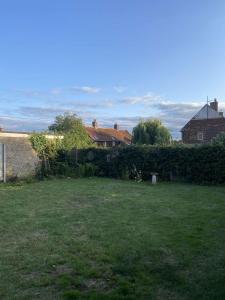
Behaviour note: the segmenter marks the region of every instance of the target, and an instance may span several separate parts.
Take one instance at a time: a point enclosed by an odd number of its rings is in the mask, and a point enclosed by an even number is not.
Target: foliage
[[[134,164],[130,171],[130,177],[132,177],[135,181],[139,183],[142,182],[142,172],[141,170],[137,170],[136,166]]]
[[[169,131],[166,127],[162,125],[161,121],[156,119],[150,119],[146,121],[141,121],[133,130],[133,144],[137,144],[139,145],[143,144],[148,145],[165,145],[170,143],[171,137]]]
[[[96,166],[90,163],[80,164],[71,165],[68,161],[63,161],[65,162],[59,161],[61,162],[55,162],[51,164],[51,175],[66,177],[76,178],[85,177],[90,177],[95,176],[97,168]]]
[[[47,155],[46,150],[47,145],[48,141],[45,135],[43,134],[33,133],[30,137],[30,141],[33,149],[35,150],[39,157],[40,158],[42,158]]]
[[[213,142],[210,142],[214,145],[220,146],[224,146],[225,148],[225,134],[224,132],[219,134],[211,141]]]
[[[51,162],[55,160],[59,150],[62,148],[62,139],[60,139],[56,136],[55,138],[51,139],[47,138],[45,134],[43,133],[34,133],[30,136],[30,140],[32,147],[36,152],[40,160],[40,163],[36,171],[36,175],[38,179],[42,179],[52,173],[51,166]]]
[[[63,142],[64,149],[70,150],[74,148],[84,148],[90,146],[91,146],[92,143],[82,123],[82,120],[79,118],[74,114],[65,113],[64,115],[60,115],[56,116],[55,121],[52,125],[49,126],[49,130],[61,134],[63,134],[64,137]]]
[[[96,175],[117,178],[127,178],[134,179],[133,171],[135,166],[136,170],[141,171],[141,178],[144,180],[151,180],[151,172],[155,172],[159,174],[159,179],[166,180],[189,181],[199,183],[225,183],[225,147],[221,146],[206,145],[195,147],[185,147],[180,145],[178,146],[157,147],[155,146],[132,146],[124,148],[110,149],[81,149],[78,153],[78,163],[84,164],[85,163],[90,162],[89,157],[92,157],[91,163],[97,167]],[[90,156],[90,152],[93,154]]]
[[[54,158],[57,154],[58,151],[63,147],[62,140],[56,136],[53,138],[47,138],[45,133],[33,133],[30,137],[30,141],[33,149],[35,150],[39,157],[41,159],[46,158],[44,159]]]

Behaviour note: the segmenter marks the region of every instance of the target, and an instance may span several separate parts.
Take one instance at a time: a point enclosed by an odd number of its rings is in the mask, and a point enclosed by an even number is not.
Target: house
[[[211,140],[219,134],[225,132],[225,119],[222,112],[218,112],[218,103],[217,99],[213,99],[215,100],[209,103],[205,104],[195,116],[181,129],[182,137],[182,142],[186,144],[202,144],[210,142]]]
[[[132,136],[131,135],[127,130],[119,130],[119,127],[117,123],[115,123],[113,128],[102,128],[98,127],[97,121],[93,119],[92,126],[93,127],[85,127],[88,134],[92,141],[101,147],[112,147],[120,145],[123,146],[130,145]]]

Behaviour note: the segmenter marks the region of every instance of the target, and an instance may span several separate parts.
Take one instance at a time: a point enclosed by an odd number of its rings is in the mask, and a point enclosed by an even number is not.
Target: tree
[[[135,144],[139,144],[157,145],[155,144],[162,145],[169,144],[171,139],[171,136],[169,131],[166,127],[162,125],[160,120],[154,119],[149,119],[145,121],[141,121],[133,130],[133,143]]]
[[[49,130],[54,132],[60,134],[64,135],[63,144],[65,149],[70,150],[74,148],[84,148],[89,146],[92,144],[90,139],[84,127],[81,119],[76,116],[76,114],[72,114],[66,113],[65,114],[56,116],[55,121],[52,125],[49,126]]]
[[[224,146],[225,148],[225,132],[223,132],[219,134],[214,138],[213,138],[211,142],[213,145]]]

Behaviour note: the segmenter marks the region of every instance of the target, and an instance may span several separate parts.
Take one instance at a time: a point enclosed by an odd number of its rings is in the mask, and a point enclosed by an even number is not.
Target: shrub
[[[163,180],[169,180],[188,181],[200,183],[225,183],[225,147],[214,145],[204,145],[196,147],[174,146],[162,147],[150,146],[130,146],[125,148],[99,149],[83,149],[78,151],[78,163],[83,164],[90,163],[90,157],[91,159],[91,163],[97,167],[95,175],[102,176],[127,179],[128,177],[133,179],[137,177],[137,172],[140,172],[142,180],[150,180],[152,171],[159,173],[159,178]],[[136,176],[134,174],[134,166],[136,170]]]

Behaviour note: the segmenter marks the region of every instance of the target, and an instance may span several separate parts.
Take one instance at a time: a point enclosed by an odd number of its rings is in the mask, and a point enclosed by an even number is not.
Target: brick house
[[[121,145],[122,146],[130,145],[132,136],[131,135],[127,130],[119,130],[118,124],[116,123],[115,123],[113,128],[99,128],[96,120],[95,119],[92,123],[92,127],[85,127],[87,132],[89,136],[92,140],[95,143],[100,147],[112,147]]]
[[[222,112],[218,112],[218,103],[216,99],[208,104],[204,105],[196,115],[181,129],[182,137],[182,142],[186,144],[202,144],[210,142],[211,140],[219,134],[225,132],[225,119]]]

